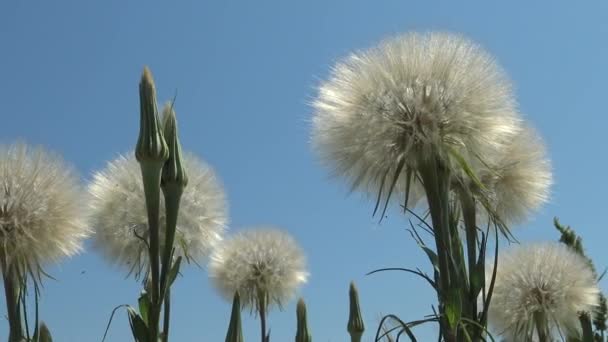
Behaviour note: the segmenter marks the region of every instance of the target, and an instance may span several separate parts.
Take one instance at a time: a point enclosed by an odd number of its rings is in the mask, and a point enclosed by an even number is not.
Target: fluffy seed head
[[[243,305],[250,308],[259,310],[262,296],[268,306],[275,304],[280,306],[294,295],[298,287],[307,281],[308,276],[304,254],[293,238],[283,231],[272,228],[260,228],[239,233],[219,244],[217,248],[212,255],[209,267],[210,278],[218,290],[228,300],[236,290],[240,293]]]
[[[314,103],[315,112],[313,120],[313,143],[324,161],[334,169],[336,174],[346,178],[353,188],[376,195],[381,188],[385,192],[394,177],[398,177],[396,192],[403,192],[407,170],[415,170],[422,159],[435,158],[455,170],[450,153],[456,151],[471,163],[503,148],[519,130],[519,119],[509,82],[492,57],[471,41],[457,35],[441,33],[418,34],[410,33],[384,41],[377,47],[354,53],[334,67],[330,78],[321,84],[318,96]],[[404,168],[398,167],[402,161]]]
[[[486,169],[480,173],[481,182],[489,191],[490,204],[501,219],[507,223],[514,224],[523,222],[531,212],[537,209],[549,199],[549,193],[552,182],[552,177],[550,161],[547,157],[544,145],[539,135],[530,126],[520,131],[508,146],[505,151],[490,170]]]
[[[29,269],[35,272],[42,266],[59,261],[63,257],[74,255],[82,249],[82,241],[91,233],[86,226],[86,216],[80,205],[84,197],[78,178],[72,169],[66,165],[59,156],[40,147],[30,147],[21,143],[0,147],[0,269],[9,266],[17,266],[20,272],[25,272]]]
[[[593,272],[585,259],[565,245],[558,243],[542,243],[517,247],[500,255],[494,290],[491,301],[488,319],[495,332],[502,334],[510,341],[533,341],[535,334],[535,315],[543,318],[551,333],[556,337],[570,333],[575,333],[580,330],[578,316],[579,312],[591,312],[599,303],[599,289]],[[492,275],[490,268],[487,273],[488,279]]]
[[[128,156],[121,156],[107,165],[106,169],[95,174],[89,188],[90,198],[90,222],[96,231],[95,246],[101,250],[111,262],[125,266],[137,276],[148,268],[148,250],[142,239],[147,240],[148,224],[140,165],[130,153]],[[184,165],[189,180],[181,198],[175,238],[175,256],[183,256],[188,260],[199,260],[209,255],[214,245],[220,240],[227,225],[227,207],[224,192],[212,169],[193,155],[186,153],[184,157]],[[161,195],[160,216],[160,240],[162,248],[165,235],[165,214],[164,199]]]

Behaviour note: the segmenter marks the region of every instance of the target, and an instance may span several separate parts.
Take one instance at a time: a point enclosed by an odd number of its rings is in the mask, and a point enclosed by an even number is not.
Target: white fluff
[[[59,156],[40,147],[30,147],[21,143],[0,147],[0,257],[9,265],[18,267],[20,273],[31,271],[38,272],[41,266],[59,261],[63,257],[71,256],[82,250],[82,242],[91,233],[86,226],[85,208],[81,207],[84,196],[78,178],[72,168],[68,167]]]
[[[487,189],[492,208],[501,219],[509,224],[522,223],[532,212],[536,210],[549,199],[549,194],[552,183],[552,175],[550,162],[546,155],[545,147],[537,132],[530,127],[525,127],[513,140],[502,155],[496,161],[491,170],[485,169],[480,174],[481,181]]]
[[[148,252],[144,242],[136,236],[147,238],[148,224],[143,185],[140,167],[132,153],[127,156],[121,156],[109,163],[106,169],[95,174],[89,188],[90,198],[90,221],[96,232],[94,245],[101,250],[111,262],[125,266],[137,274],[148,269]],[[181,199],[175,239],[175,256],[185,256],[199,262],[210,254],[214,245],[221,240],[228,223],[225,195],[222,187],[211,168],[191,154],[184,154],[184,164],[189,180]],[[165,212],[164,199],[161,191],[160,220],[160,239],[162,247],[165,234]]]
[[[578,313],[583,312],[591,312],[599,303],[599,290],[595,276],[587,260],[566,246],[560,243],[540,243],[516,247],[500,255],[497,274],[488,317],[490,326],[495,333],[501,334],[510,341],[535,341],[534,313],[543,314],[554,338],[567,333],[580,331]],[[488,267],[486,285],[490,285],[491,267]]]
[[[293,238],[285,232],[272,228],[265,228],[246,231],[237,234],[221,243],[212,255],[209,267],[209,273],[213,283],[222,295],[230,301],[234,294],[238,289],[243,306],[253,309],[259,309],[258,295],[260,292],[266,295],[268,299],[268,305],[281,305],[293,297],[297,288],[307,281],[308,276],[304,254]]]
[[[460,169],[449,155],[448,148],[457,151],[472,165],[478,164],[477,158],[485,159],[504,149],[520,129],[520,122],[509,82],[492,57],[475,44],[461,36],[444,33],[409,33],[386,40],[377,47],[354,53],[334,67],[329,79],[320,85],[319,94],[314,103],[315,112],[313,120],[313,143],[324,162],[330,165],[337,175],[345,177],[354,189],[358,189],[376,196],[382,186],[384,192],[395,175],[400,159],[405,159],[405,164],[396,187],[398,198],[403,198],[406,171],[410,169],[415,172],[420,160],[436,158],[456,172]],[[415,185],[413,199],[423,192]]]

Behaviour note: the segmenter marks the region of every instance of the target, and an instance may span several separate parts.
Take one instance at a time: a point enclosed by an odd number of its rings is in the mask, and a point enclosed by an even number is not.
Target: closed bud
[[[162,173],[161,184],[164,186],[171,184],[175,185],[183,189],[187,184],[188,180],[186,172],[183,163],[183,159],[181,149],[181,145],[178,138],[176,117],[171,102],[165,105],[163,112],[163,125],[164,137],[168,147],[169,153],[169,157],[164,165]]]
[[[140,100],[140,131],[135,153],[137,159],[140,163],[147,162],[154,162],[163,163],[169,158],[169,150],[165,141],[158,117],[156,99],[156,92],[154,82],[150,70],[145,66],[139,86]]]
[[[42,342],[53,342],[53,340],[50,331],[47,326],[44,322],[41,322],[39,328],[37,337],[37,341]]]
[[[358,294],[358,292],[353,281],[350,285],[349,295],[350,303],[349,318],[347,328],[348,331],[351,336],[351,342],[360,342],[362,336],[365,329],[360,309]]]
[[[296,314],[297,316],[297,330],[295,340],[295,342],[311,342],[312,338],[308,328],[307,319],[306,306],[304,301],[301,297],[297,304]]]

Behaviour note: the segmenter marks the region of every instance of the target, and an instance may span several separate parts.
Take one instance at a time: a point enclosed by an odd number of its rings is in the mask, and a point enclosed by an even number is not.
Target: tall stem
[[[460,190],[460,200],[462,208],[465,229],[467,248],[468,274],[469,290],[467,304],[469,309],[467,314],[472,321],[477,321],[477,298],[482,284],[474,279],[485,279],[485,274],[480,274],[475,277],[477,272],[485,272],[483,266],[479,271],[477,268],[477,239],[476,210],[475,201],[471,194],[464,190]],[[473,340],[477,340],[481,331],[473,326],[471,326],[473,331]],[[482,264],[486,262],[482,259]]]
[[[19,297],[20,295],[20,287],[18,277],[13,267],[8,266],[3,261],[3,280],[5,292],[7,311],[9,326],[9,335],[8,342],[16,342],[21,341],[25,338],[21,319]]]
[[[267,295],[262,291],[258,291],[258,300],[260,320],[261,336],[261,342],[269,342],[269,336],[267,333],[266,321],[267,317],[267,308],[268,304],[267,299]]]
[[[450,174],[449,169],[445,168],[435,159],[421,161],[420,173],[425,190],[435,236],[436,247],[438,259],[439,277],[439,285],[438,296],[441,319],[441,325],[446,342],[456,341],[456,330],[447,320],[445,313],[445,301],[451,286],[450,277],[452,273],[449,260],[451,252],[451,241],[449,227],[449,194]]]
[[[164,251],[163,249],[161,268],[162,266],[160,281],[161,279],[161,296],[169,290],[168,275],[171,269],[172,265],[171,259],[175,237],[179,206],[183,189],[182,187],[175,185],[171,185],[163,188],[165,200],[166,225]]]
[[[535,312],[533,316],[539,341],[540,342],[550,342],[549,338],[549,334],[547,322],[546,317],[542,312]]]
[[[164,305],[163,332],[163,342],[167,342],[169,339],[170,317],[171,301],[170,295],[171,297],[170,288],[167,288],[166,292],[165,293]]]
[[[159,218],[160,196],[160,186],[162,163],[156,163],[145,165],[142,162],[142,176],[144,184],[144,188],[149,226],[149,254],[151,278],[151,303],[149,315],[149,332],[151,341],[158,341],[160,313],[162,304],[162,300],[159,295],[160,284],[159,279],[159,265],[160,261],[159,248]]]

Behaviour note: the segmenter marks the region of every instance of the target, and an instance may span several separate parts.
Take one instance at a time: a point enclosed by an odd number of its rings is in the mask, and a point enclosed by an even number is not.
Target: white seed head
[[[293,238],[285,232],[272,228],[263,228],[250,230],[240,233],[222,242],[213,253],[209,265],[209,272],[211,280],[222,295],[229,300],[238,289],[244,307],[259,310],[259,294],[265,295],[268,306],[275,304],[280,306],[285,302],[292,298],[298,288],[307,281],[308,276],[304,254]]]
[[[336,174],[347,178],[353,188],[376,195],[381,188],[387,188],[396,174],[400,159],[406,164],[398,175],[397,194],[405,189],[405,175],[408,169],[415,171],[418,163],[426,158],[437,158],[450,168],[457,170],[448,150],[455,150],[471,164],[477,159],[501,150],[519,130],[520,122],[509,82],[493,58],[474,43],[458,35],[442,33],[410,33],[389,39],[371,49],[354,53],[335,66],[329,79],[321,84],[318,96],[314,103],[315,112],[313,120],[313,143],[324,161],[332,167]],[[414,196],[422,192],[415,191]]]
[[[536,210],[549,199],[549,194],[552,183],[552,175],[550,162],[546,155],[545,147],[539,135],[530,127],[525,127],[511,142],[502,155],[491,168],[481,172],[480,177],[482,183],[488,191],[490,204],[495,212],[505,223],[512,224],[522,223],[532,212]]]
[[[82,250],[82,242],[91,233],[86,224],[86,212],[81,206],[84,195],[78,178],[72,168],[68,167],[59,156],[40,147],[30,147],[22,143],[7,146],[0,146],[0,257],[6,265],[16,265],[21,272],[33,271],[37,272],[41,266],[57,262],[62,258],[71,256]]]
[[[101,250],[111,262],[125,266],[137,276],[148,268],[148,250],[142,239],[148,240],[148,222],[141,171],[139,164],[131,153],[126,156],[121,156],[109,163],[106,169],[95,174],[89,187],[90,199],[90,221],[96,232],[94,245]],[[181,198],[177,223],[175,241],[175,255],[198,261],[208,256],[216,243],[220,241],[228,223],[226,199],[223,189],[211,168],[192,154],[186,153],[184,157],[184,164],[189,180]],[[161,193],[159,242],[164,245],[166,220],[164,198]]]
[[[567,333],[577,333],[580,329],[578,314],[582,312],[590,312],[598,305],[600,293],[595,276],[587,260],[563,244],[556,243],[540,243],[516,247],[500,254],[494,290],[491,300],[488,317],[489,323],[495,332],[501,334],[511,341],[533,341],[535,337],[535,315],[543,317],[550,331],[556,338]],[[490,285],[491,265],[487,271],[486,285]]]

